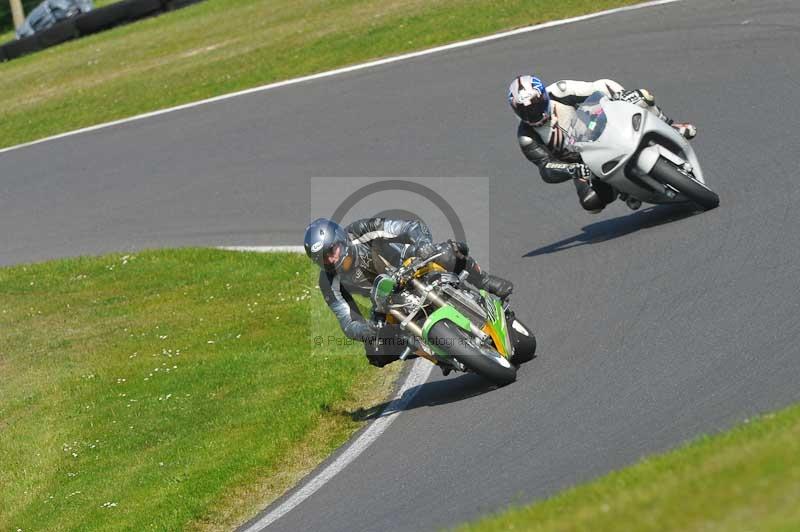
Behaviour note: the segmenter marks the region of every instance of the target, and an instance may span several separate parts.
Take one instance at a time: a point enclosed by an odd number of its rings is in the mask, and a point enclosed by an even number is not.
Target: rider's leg
[[[650,109],[656,115],[662,120],[671,126],[686,139],[693,139],[697,134],[697,129],[695,125],[688,123],[679,123],[675,122],[670,118],[664,114],[662,110],[655,104],[655,99],[652,93],[643,89],[639,89],[643,97],[643,101]]]
[[[466,280],[475,286],[480,289],[484,289],[502,299],[506,299],[513,291],[513,285],[510,281],[483,271],[473,258],[468,255],[458,254],[452,248],[435,261],[449,271],[458,274],[465,270],[468,272]]]
[[[502,299],[508,298],[511,294],[513,290],[513,283],[510,281],[500,277],[481,271],[479,280],[471,274],[468,276],[468,280],[473,278],[477,281],[472,283],[478,287],[484,289]]]
[[[652,112],[662,120],[673,127],[686,139],[693,139],[697,134],[697,127],[689,123],[677,123],[663,113],[663,112],[655,103],[655,98],[653,94],[645,89],[639,89],[637,90],[626,90],[619,94],[617,98],[637,105]]]
[[[688,123],[676,123],[672,122],[671,126],[679,132],[682,136],[688,140],[695,138],[697,134],[697,129],[695,125]]]
[[[616,199],[616,193],[612,187],[605,183],[597,179],[591,181],[581,178],[575,178],[573,181],[575,185],[580,204],[586,210],[592,213],[598,213],[602,211],[604,207]]]

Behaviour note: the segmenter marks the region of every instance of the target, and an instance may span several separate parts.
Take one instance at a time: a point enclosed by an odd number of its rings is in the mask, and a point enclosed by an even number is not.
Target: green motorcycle
[[[424,260],[416,258],[407,259],[402,266],[393,267],[387,263],[385,271],[376,278],[371,293],[371,298],[376,311],[386,315],[385,324],[397,325],[409,336],[407,346],[399,357],[404,360],[414,353],[440,366],[446,376],[451,371],[477,373],[500,387],[515,381],[518,366],[533,359],[536,348],[536,338],[496,296],[474,286],[466,281],[466,271],[458,275],[447,271],[435,261],[446,252],[447,244],[440,244],[436,253]]]

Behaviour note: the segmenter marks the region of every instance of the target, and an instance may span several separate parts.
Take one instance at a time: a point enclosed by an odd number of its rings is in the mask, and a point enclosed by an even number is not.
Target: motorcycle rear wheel
[[[704,185],[678,169],[672,162],[662,157],[656,163],[650,173],[651,177],[663,184],[669,185],[704,210],[710,210],[716,208],[719,204],[719,196]]]
[[[446,319],[440,321],[433,325],[428,334],[428,340],[431,344],[444,347],[448,354],[460,362],[468,369],[480,375],[498,386],[504,386],[516,380],[517,368],[505,359],[507,367],[493,357],[483,353],[473,345],[474,341],[467,333],[452,322]],[[497,356],[502,358],[502,354]]]

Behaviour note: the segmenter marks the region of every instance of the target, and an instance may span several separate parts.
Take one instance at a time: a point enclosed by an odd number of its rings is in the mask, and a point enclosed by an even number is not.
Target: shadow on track
[[[534,257],[554,253],[583,245],[599,243],[630,234],[639,230],[653,227],[687,218],[700,212],[693,206],[689,204],[655,206],[631,214],[611,219],[599,221],[582,228],[582,233],[526,253],[523,257]]]
[[[496,389],[495,385],[481,377],[473,374],[464,374],[454,378],[447,378],[421,384],[405,391],[404,396],[411,394],[417,394],[404,410],[406,411],[421,407],[426,407],[441,405],[455,402],[477,396]],[[395,413],[397,410],[387,408],[391,401],[386,401],[366,409],[359,409],[349,413],[352,419],[358,421],[367,421]]]

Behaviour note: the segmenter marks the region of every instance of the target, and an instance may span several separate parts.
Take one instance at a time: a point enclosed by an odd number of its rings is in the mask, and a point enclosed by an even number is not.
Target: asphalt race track
[[[434,377],[420,389],[413,404],[362,456],[269,530],[428,530],[457,524],[512,503],[541,498],[707,432],[723,429],[752,415],[800,401],[800,171],[797,130],[800,119],[800,4],[792,0],[759,1],[699,0],[633,11],[221,102],[0,154],[0,265],[80,254],[176,245],[299,244],[309,211],[310,176],[490,176],[491,269],[516,281],[515,307],[540,338],[540,357],[521,369],[517,383],[494,391],[473,375]],[[508,80],[532,68],[547,80],[613,78],[627,86],[651,88],[667,114],[696,123],[701,133],[694,143],[710,184],[721,196],[721,207],[704,215],[673,207],[646,208],[634,213],[618,202],[596,216],[581,211],[571,184],[545,185],[519,151],[504,93]]]

